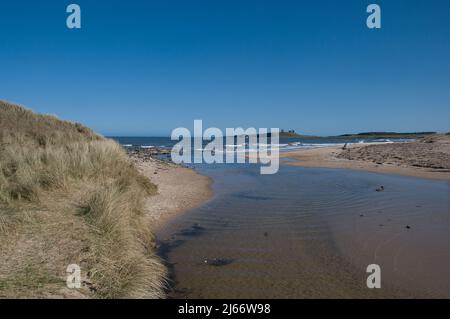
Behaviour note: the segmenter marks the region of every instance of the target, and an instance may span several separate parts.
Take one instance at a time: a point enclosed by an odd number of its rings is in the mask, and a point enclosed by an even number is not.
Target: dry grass
[[[146,178],[139,174],[120,146],[114,142],[103,138],[84,126],[59,120],[51,116],[37,115],[21,107],[0,101],[0,259],[0,297],[12,298],[17,297],[45,298],[50,297],[137,298],[163,298],[165,270],[154,253],[154,239],[147,226],[143,214],[143,201],[146,196],[156,193],[156,187]],[[65,283],[67,265],[76,263],[82,267],[83,288],[77,291],[67,289]]]

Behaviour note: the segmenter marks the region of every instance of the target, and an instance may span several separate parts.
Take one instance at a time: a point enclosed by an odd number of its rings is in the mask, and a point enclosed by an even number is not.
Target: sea
[[[397,139],[357,138],[334,137],[324,138],[292,138],[280,137],[278,143],[273,146],[279,148],[280,152],[285,151],[290,151],[298,149],[323,147],[337,145],[367,143],[397,143],[413,141],[411,139],[395,138]],[[153,148],[170,149],[180,140],[173,140],[168,137],[122,137],[112,136],[108,138],[111,138],[115,140],[126,148],[135,148],[149,149]],[[230,152],[235,151],[237,147],[244,146],[248,149],[254,149],[259,145],[255,144],[249,144],[248,140],[243,144],[237,144],[236,140],[234,144],[227,144],[225,137],[223,143],[225,152],[229,151]],[[202,140],[201,144],[206,145],[209,141]],[[192,139],[192,145],[194,145],[194,140]]]

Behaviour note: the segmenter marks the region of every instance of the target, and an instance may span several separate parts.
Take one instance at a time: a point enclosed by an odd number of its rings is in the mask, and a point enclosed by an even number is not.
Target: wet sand
[[[431,137],[426,140],[409,143],[379,144],[378,145],[362,144],[350,145],[343,151],[343,146],[336,146],[311,149],[303,149],[290,152],[284,152],[280,154],[281,159],[288,158],[294,161],[285,162],[290,165],[306,167],[336,168],[367,171],[377,173],[383,173],[439,180],[450,180],[450,136],[441,136],[439,137]]]

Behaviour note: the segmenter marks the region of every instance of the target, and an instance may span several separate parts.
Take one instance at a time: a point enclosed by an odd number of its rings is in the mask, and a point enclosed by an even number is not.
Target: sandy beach
[[[152,233],[156,232],[179,213],[187,211],[196,207],[202,204],[211,198],[213,194],[211,187],[212,180],[208,177],[199,174],[193,170],[153,158],[138,158],[134,157],[133,160],[141,173],[151,179],[152,182],[157,185],[158,189],[157,195],[148,197],[145,202],[146,217],[148,218]]]
[[[355,144],[347,146],[345,150],[340,146],[335,146],[312,149],[305,149],[282,153],[280,154],[281,158],[289,158],[296,161],[285,161],[286,164],[305,167],[330,168],[360,170],[378,173],[392,174],[439,180],[450,180],[450,136],[446,135],[440,136],[432,136],[418,141],[407,143],[381,144]]]

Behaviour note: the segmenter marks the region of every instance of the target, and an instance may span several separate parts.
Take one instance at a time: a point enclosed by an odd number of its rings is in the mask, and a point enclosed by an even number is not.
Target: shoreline
[[[343,157],[350,153],[363,153],[367,149],[375,146],[379,149],[383,149],[394,144],[379,144],[377,145],[365,144],[359,145],[351,145],[346,150],[342,150],[342,146],[332,146],[320,148],[308,149],[303,149],[282,153],[280,153],[280,159],[283,164],[302,167],[319,168],[345,169],[352,170],[412,177],[436,180],[450,181],[450,170],[446,169],[438,169],[427,167],[419,167],[413,166],[400,162],[390,162],[382,161],[374,162],[367,157],[361,156],[357,159],[351,159],[351,156]],[[420,144],[420,142],[404,143],[414,145]],[[294,161],[282,160],[284,159],[293,159]]]
[[[145,159],[132,157],[133,161],[140,172],[151,180],[158,188],[157,194],[146,198],[144,203],[145,215],[149,223],[151,232],[156,234],[163,228],[180,214],[195,208],[205,203],[213,197],[212,183],[212,179],[206,176],[200,174],[190,168],[183,167],[175,164],[152,158]]]

